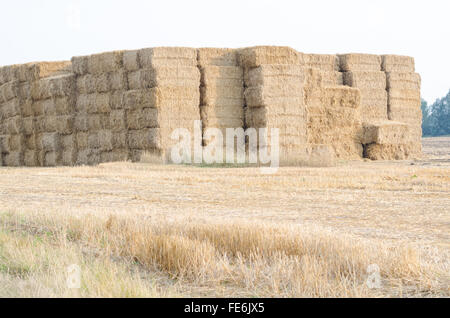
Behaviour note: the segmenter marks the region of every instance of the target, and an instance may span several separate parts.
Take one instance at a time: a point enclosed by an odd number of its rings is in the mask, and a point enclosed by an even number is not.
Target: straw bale
[[[23,131],[25,135],[30,135],[34,133],[34,118],[32,117],[27,117],[22,119],[23,125]]]
[[[366,123],[363,125],[364,133],[362,141],[363,144],[369,144],[373,143],[382,144],[405,144],[409,142],[409,125],[400,122],[390,121],[375,121],[377,122]]]
[[[92,114],[87,116],[87,123],[89,131],[96,131],[102,129],[111,129],[109,115],[101,114]]]
[[[139,58],[139,63],[142,68],[151,68],[161,66],[167,66],[178,67],[182,66],[195,67],[197,66],[197,53],[196,49],[191,48],[175,47],[161,47],[157,48],[153,48],[141,49],[138,54]]]
[[[103,73],[99,74],[93,75],[93,77],[95,88],[95,92],[102,93],[103,93],[107,92],[111,90],[110,75],[110,73]]]
[[[128,150],[118,149],[114,149],[111,153],[111,162],[119,162],[128,161],[129,157],[129,153]]]
[[[71,62],[72,60],[72,69],[75,74],[80,75],[84,75],[88,73],[88,56],[79,56],[75,57],[72,57]]]
[[[312,144],[328,144],[332,146],[338,159],[352,159],[361,158],[363,150],[360,140],[362,131],[361,126],[360,101],[360,94],[359,89],[341,86],[343,87],[329,87],[318,90],[313,94],[318,94],[320,102],[316,105],[311,106],[307,99],[308,107],[307,126],[308,142]],[[308,99],[314,97],[309,93]]]
[[[77,153],[76,149],[66,149],[62,152],[61,157],[61,164],[65,166],[72,166],[76,164],[77,157]]]
[[[25,147],[25,139],[23,135],[21,134],[17,134],[19,135],[11,135],[9,139],[9,149],[12,151],[23,151]]]
[[[140,69],[139,55],[139,51],[137,50],[134,50],[130,51],[125,51],[123,54],[123,65],[126,71],[135,71]]]
[[[43,126],[44,132],[57,132],[58,128],[58,122],[59,124],[58,116],[54,115],[50,115],[48,116],[44,116],[42,122],[43,120]]]
[[[275,113],[268,108],[264,107],[258,107],[256,108],[247,108],[246,111],[246,118],[245,116],[247,126],[256,128],[269,127],[288,128],[292,127],[297,133],[300,133],[300,129],[304,129],[306,120],[306,113],[288,114],[279,113]]]
[[[242,87],[233,87],[213,86],[208,86],[204,87],[201,87],[200,92],[201,90],[201,94],[202,104],[208,104],[209,101],[212,101],[218,98],[223,97],[230,98],[243,99],[244,97],[244,88]]]
[[[3,165],[5,166],[14,167],[18,167],[23,166],[23,152],[15,151],[13,151],[8,153],[3,156]]]
[[[340,70],[345,72],[350,71],[381,71],[381,57],[377,55],[369,54],[359,54],[351,53],[347,54],[339,55],[340,65]]]
[[[156,128],[159,126],[158,117],[158,113],[157,109],[153,108],[146,108],[142,109],[138,109],[134,110],[128,112],[126,120],[127,122],[127,128],[137,130],[135,129],[152,128]]]
[[[56,151],[61,148],[60,147],[60,143],[59,134],[55,133],[41,133],[37,135],[35,140],[36,144],[36,148],[39,150],[50,151]]]
[[[29,82],[25,82],[23,83],[19,83],[18,86],[18,94],[20,98],[20,99],[24,100],[32,98],[31,97],[31,85]]]
[[[72,69],[72,61],[58,61],[56,62],[46,62],[32,63],[28,65],[26,69],[28,75],[22,81],[35,81],[44,78],[71,73]]]
[[[34,167],[38,166],[38,161],[37,152],[34,150],[28,150],[24,152],[24,157],[23,162],[24,160],[24,165],[28,167]]]
[[[70,74],[71,75],[61,75],[42,79],[33,83],[31,87],[31,95],[34,100],[40,100],[55,97],[60,97],[69,96],[75,94],[76,88],[76,80],[74,75]]]
[[[95,108],[94,106],[95,112],[103,114],[109,113],[111,112],[110,101],[110,95],[107,93],[103,93],[99,94],[96,94],[95,97]]]
[[[314,88],[314,89],[318,88],[323,87],[322,72],[316,69],[311,68],[307,68],[304,72],[304,87],[308,89]]]
[[[0,67],[0,86],[6,83],[11,81],[11,66],[2,66],[4,67]]]
[[[65,115],[63,116],[57,116],[56,119],[56,130],[58,133],[65,134],[70,134],[73,132],[74,128],[74,116],[72,115]]]
[[[236,105],[238,106],[233,106],[229,107],[225,106],[201,106],[200,109],[201,117],[204,118],[209,118],[213,117],[222,118],[244,118],[244,109],[242,105]]]
[[[157,68],[140,70],[128,74],[128,80],[130,89],[141,89],[150,88],[158,86],[186,86],[199,88],[200,84],[200,73],[198,67],[155,67]]]
[[[77,156],[76,165],[87,165],[89,160],[90,155],[92,151],[91,149],[84,149],[78,151]]]
[[[118,90],[120,91],[129,89],[128,85],[127,72],[120,70],[121,71],[111,72],[109,77],[110,83],[110,88],[115,91]]]
[[[239,88],[244,89],[244,82],[242,78],[240,79],[215,78],[217,79],[207,80],[203,80],[200,84],[204,87],[220,87]]]
[[[252,107],[265,106],[269,106],[273,104],[278,104],[281,102],[288,100],[294,102],[298,100],[300,103],[303,98],[303,92],[302,88],[295,85],[289,86],[258,86],[247,88],[245,91],[245,98],[247,106]]]
[[[340,86],[344,85],[344,81],[343,74],[344,73],[335,71],[329,72],[325,71],[321,71],[322,83],[323,86]]]
[[[54,98],[55,107],[57,116],[58,115],[66,115],[73,114],[75,109],[76,98],[73,96],[67,96],[63,97],[60,97]]]
[[[98,133],[99,148],[103,151],[109,151],[113,150],[113,135],[112,131],[108,130],[100,130]]]
[[[32,135],[26,135],[25,138],[25,145],[26,149],[32,150],[36,150],[37,148],[36,140],[36,136],[34,134]]]
[[[76,145],[79,150],[88,148],[88,139],[89,133],[87,132],[78,132],[75,137]]]
[[[118,131],[126,129],[126,117],[125,110],[121,109],[115,109],[117,110],[112,110],[110,114],[110,125],[112,130],[114,131]]]
[[[223,66],[238,66],[238,57],[236,49],[222,48],[201,48],[197,50],[198,55],[197,59],[200,66],[210,65]]]
[[[117,150],[124,149],[128,148],[128,144],[127,139],[128,132],[126,131],[122,131],[120,132],[114,132],[112,135],[113,151]]]
[[[6,153],[11,151],[10,147],[10,143],[9,141],[11,137],[10,135],[0,135],[0,154],[2,153]]]
[[[219,118],[211,117],[203,118],[202,116],[202,122],[205,128],[206,127],[229,128],[242,127],[244,127],[244,119],[242,118]]]
[[[21,115],[25,117],[33,116],[34,115],[33,106],[33,101],[30,99],[25,99],[27,100],[22,100],[20,101]]]
[[[111,109],[122,109],[124,105],[124,95],[126,91],[124,91],[118,90],[120,91],[116,91],[110,92],[110,105]]]
[[[13,116],[15,117],[7,118],[5,121],[6,127],[6,131],[10,134],[19,134],[23,132],[23,122],[21,116]]]
[[[94,131],[89,131],[88,136],[88,148],[93,149],[95,149],[100,148],[100,144],[99,135],[97,131],[93,132]]]
[[[141,108],[152,107],[153,105],[153,101],[152,97],[153,93],[153,90],[149,89],[145,89],[147,90],[130,90],[126,92],[124,92],[123,97],[123,107],[126,109],[136,109]]]
[[[60,138],[60,143],[62,148],[64,149],[68,149],[77,148],[76,134],[68,134],[66,135],[61,135]]]
[[[142,150],[156,148],[160,148],[160,132],[159,128],[148,128],[150,129],[134,130],[130,130],[128,133],[128,142],[129,148],[134,149],[140,149]]]
[[[55,167],[61,164],[61,154],[60,152],[52,151],[48,151],[50,152],[46,152],[44,158],[44,166],[47,167]]]
[[[198,88],[184,87],[158,87],[150,90],[151,94],[151,107],[157,107],[155,108],[165,107],[171,105],[171,101],[183,101],[184,104],[188,104],[192,103],[198,106],[200,102],[200,93]]]
[[[387,88],[390,89],[414,90],[420,91],[421,85],[421,78],[419,74],[415,73],[407,73],[391,72],[386,73],[387,79]]]
[[[415,72],[415,65],[414,58],[406,56],[392,55],[384,55],[380,58],[382,58],[382,70],[386,72],[411,72],[411,73]]]
[[[202,85],[209,82],[214,82],[218,80],[235,80],[239,81],[243,79],[243,73],[244,73],[242,68],[237,66],[216,66],[208,65],[200,67],[201,75],[201,79]]]
[[[379,71],[352,71],[344,73],[344,84],[353,87],[362,88],[375,89],[386,90],[386,73]]]
[[[415,105],[414,102],[419,102],[419,106],[421,98],[420,94],[420,90],[412,89],[389,89],[388,95],[388,99],[389,105],[393,105],[394,103],[399,104],[404,103],[409,105],[408,102],[413,102],[413,105]]]
[[[80,94],[88,94],[95,93],[97,89],[96,80],[96,76],[91,74],[84,74],[86,75],[78,76],[77,79],[76,84],[77,88],[77,92]]]
[[[91,55],[87,58],[87,65],[88,73],[92,74],[96,74],[113,72],[118,71],[122,68],[123,64],[123,51],[112,51],[114,52],[109,52]]]
[[[3,118],[8,118],[21,115],[21,113],[20,100],[16,98],[10,100],[5,103],[3,103],[3,107],[1,108],[1,112],[3,116]]]
[[[0,88],[0,103],[3,103],[16,98],[19,97],[19,82],[17,81],[14,81],[3,84]]]
[[[288,47],[266,46],[258,46],[256,47],[252,47],[239,50],[238,53],[240,65],[248,68],[252,68],[260,66],[264,64],[287,64],[298,65],[303,63],[303,54],[298,52],[293,49]]]
[[[305,78],[305,70],[303,66],[295,65],[262,65],[262,66],[249,70],[248,73],[246,82],[247,86],[271,86],[289,84],[294,84],[294,83],[300,87],[303,85]]]
[[[364,156],[372,160],[406,160],[412,158],[416,155],[416,151],[414,151],[413,145],[409,144],[378,144],[374,143],[368,145],[365,147]]]
[[[74,129],[77,131],[88,131],[89,128],[88,123],[88,116],[86,115],[77,114],[75,117],[74,124]]]
[[[304,65],[309,68],[315,68],[324,71],[330,72],[339,71],[339,59],[337,55],[317,54],[305,54],[303,55]]]
[[[41,106],[42,104],[43,115],[49,116],[53,116],[56,115],[56,109],[55,100],[53,99],[45,99],[47,100],[43,100]]]
[[[388,113],[388,118],[391,120],[395,121],[399,121],[408,123],[413,124],[420,126],[422,121],[422,113],[420,109],[420,105],[419,103],[418,107],[413,108],[397,107],[390,107]]]
[[[96,112],[92,110],[95,109],[96,95],[94,94],[79,94],[76,101],[76,105],[75,109],[77,113],[89,113]]]

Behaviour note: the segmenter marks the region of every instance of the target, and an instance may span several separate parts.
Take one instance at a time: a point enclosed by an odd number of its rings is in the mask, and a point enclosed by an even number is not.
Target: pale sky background
[[[106,51],[161,46],[220,47],[241,47],[257,45],[286,45],[307,53],[347,53],[351,52],[410,55],[416,58],[416,71],[422,75],[422,95],[429,103],[446,95],[450,88],[450,1],[429,0],[425,1],[382,0],[376,1],[349,0],[331,1],[321,0],[297,1],[233,0],[149,1],[129,0],[125,1],[111,0],[17,0],[1,2],[0,32],[1,44],[0,55],[0,65],[49,60],[64,60],[76,55],[84,55]]]

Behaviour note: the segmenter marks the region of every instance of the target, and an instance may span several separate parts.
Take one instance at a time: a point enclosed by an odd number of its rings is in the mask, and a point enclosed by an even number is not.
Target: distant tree
[[[426,101],[422,100],[421,108],[422,110],[423,120],[422,124],[423,136],[433,136],[450,135],[450,90],[449,93],[444,97],[435,101],[432,105],[428,105]]]
[[[437,100],[433,105],[432,109],[432,113],[435,122],[435,126],[434,135],[450,135],[450,91],[446,96],[442,98]]]
[[[422,118],[423,116],[422,126],[423,136],[431,136],[432,134],[432,132],[430,120],[431,119],[430,112],[430,108],[428,105],[427,100],[426,102],[423,98],[421,101]]]

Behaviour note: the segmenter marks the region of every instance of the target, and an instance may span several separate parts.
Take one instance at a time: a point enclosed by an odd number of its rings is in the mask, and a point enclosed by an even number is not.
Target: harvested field
[[[276,175],[261,175],[259,169],[250,167],[178,166],[160,166],[149,163],[120,163],[104,164],[94,167],[28,168],[0,167],[0,296],[125,297],[140,296],[155,297],[198,296],[269,297],[273,296],[352,297],[425,297],[450,296],[450,235],[450,177],[450,137],[423,139],[425,158],[415,161],[340,161],[336,168],[281,168]],[[69,264],[80,264],[83,275],[83,287],[78,294],[66,288],[65,277],[66,269]],[[378,264],[381,276],[381,288],[373,289],[367,288],[368,267],[372,264]],[[45,134],[45,147],[53,148],[56,141]],[[44,160],[55,160],[50,151]]]

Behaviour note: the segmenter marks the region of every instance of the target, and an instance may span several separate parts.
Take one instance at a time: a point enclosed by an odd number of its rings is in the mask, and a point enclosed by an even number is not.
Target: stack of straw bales
[[[33,165],[33,161],[37,159],[37,165],[42,166],[74,165],[76,156],[76,150],[73,143],[68,143],[68,139],[73,133],[74,119],[73,110],[75,106],[76,97],[75,76],[70,73],[66,75],[58,75],[42,79],[33,83],[32,88],[33,109],[36,158],[34,158],[31,151],[27,160],[29,165]]]
[[[123,96],[128,89],[127,72],[123,65],[123,51],[114,51],[95,55],[76,57],[72,59],[74,73],[77,74],[76,84],[77,88],[77,94],[75,122],[75,133],[73,137],[78,152],[76,160],[77,164],[97,164],[103,162],[127,160],[129,155],[127,143],[127,131],[124,123],[125,115],[122,104]]]
[[[272,128],[279,128],[280,163],[289,163],[297,160],[305,155],[307,141],[306,120],[306,109],[304,103],[303,87],[304,77],[304,67],[300,65],[303,55],[288,47],[256,47],[240,50],[240,58],[241,64],[245,69],[245,95],[246,109],[245,119],[247,128],[267,128],[269,136]],[[259,147],[263,147],[270,141],[270,135],[267,141],[259,140]]]
[[[138,161],[144,152],[149,152],[164,161],[168,161],[171,149],[178,141],[171,139],[172,132],[176,129],[187,129],[193,139],[194,135],[194,121],[200,120],[200,74],[197,64],[197,49],[177,47],[170,48],[160,47],[162,48],[152,48],[124,53],[124,65],[128,71],[128,81],[129,89],[124,96],[123,105],[126,110],[128,137],[128,144],[131,151],[130,153],[132,161]]]
[[[221,130],[225,141],[226,132],[226,128],[244,128],[244,91],[243,68],[239,66],[237,51],[232,49],[200,48],[198,51],[198,63],[201,73],[201,106],[200,106],[202,125],[204,130],[211,128],[217,128]],[[205,146],[209,142],[204,139]]]
[[[344,159],[358,159],[362,157],[363,153],[363,149],[360,139],[361,132],[360,93],[358,89],[343,86],[327,87],[323,86],[322,81],[321,72],[314,69],[310,69],[306,77],[305,84],[305,102],[307,106],[307,121],[308,143],[313,144],[324,144],[332,147],[337,158]]]
[[[344,84],[348,86],[358,88],[361,93],[361,114],[363,122],[388,120],[386,82],[386,77],[385,73],[381,71],[381,59],[378,55],[362,54],[347,54],[345,55],[340,55],[340,62],[341,68],[344,72]]]
[[[420,90],[421,84],[421,79],[419,74],[415,73],[415,69],[414,58],[405,56],[385,55],[382,58],[382,69],[386,72],[388,96],[388,115],[390,120],[403,122],[409,125],[409,130],[410,140],[397,151],[393,152],[404,152],[407,158],[420,156],[421,150],[421,143],[422,131],[421,126],[422,120]],[[380,152],[390,152],[381,148]]]
[[[329,87],[335,86],[339,86],[343,85],[343,74],[344,73],[340,72],[339,59],[337,55],[313,54],[304,54],[303,57],[304,66],[307,68],[317,69],[321,75],[322,81],[323,86]]]
[[[280,133],[281,164],[303,163],[323,165],[331,153],[342,159],[353,159],[362,157],[362,144],[365,151],[364,156],[373,159],[404,159],[419,156],[421,152],[420,76],[414,72],[414,58],[391,55],[380,56],[365,54],[325,55],[300,53],[288,47],[271,47],[263,46],[235,50],[231,49],[153,48],[131,51],[120,51],[72,58],[72,62],[46,62],[0,67],[0,164],[8,166],[47,166],[84,164],[128,160],[139,161],[144,152],[151,152],[161,161],[167,162],[173,145],[179,141],[171,139],[172,132],[179,128],[187,129],[194,139],[194,121],[202,120],[204,128],[230,128],[269,128],[278,128]],[[268,147],[269,139],[259,141],[259,146]]]
[[[21,111],[21,95],[19,89],[23,82],[20,79],[20,66],[13,65],[15,66],[5,66],[0,69],[0,117],[1,121],[0,132],[0,145],[2,160],[3,164],[7,166],[18,166],[23,165],[24,148],[23,137],[23,123]]]
[[[68,122],[58,119],[61,103],[60,99],[70,95],[72,104],[74,96],[73,84],[73,77],[70,73],[70,62],[40,62],[9,66],[1,68],[0,73],[1,82],[0,95],[2,123],[0,129],[2,144],[2,151],[4,164],[10,166],[17,166],[21,165],[32,166],[42,165],[51,166],[60,164],[61,153],[58,147],[49,148],[46,142],[48,138],[43,137],[47,133],[57,133],[59,129],[64,129],[62,122]],[[51,142],[52,145],[60,144]]]
[[[400,122],[392,121],[382,121],[367,123],[364,126],[363,144],[366,144],[364,157],[374,160],[404,160],[409,158],[409,145],[411,141],[410,125]]]

